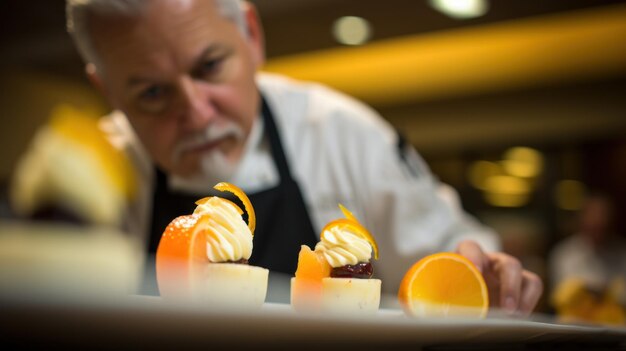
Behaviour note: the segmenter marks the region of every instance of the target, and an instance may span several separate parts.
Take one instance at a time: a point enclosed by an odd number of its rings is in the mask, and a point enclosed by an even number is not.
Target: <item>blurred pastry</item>
[[[31,218],[57,216],[61,213],[63,218],[71,218],[79,222],[119,226],[123,222],[127,203],[134,198],[136,191],[136,178],[134,168],[124,153],[113,146],[99,127],[97,117],[87,114],[68,105],[60,105],[53,111],[50,121],[37,132],[30,147],[17,166],[13,178],[10,196],[12,208],[21,217]]]

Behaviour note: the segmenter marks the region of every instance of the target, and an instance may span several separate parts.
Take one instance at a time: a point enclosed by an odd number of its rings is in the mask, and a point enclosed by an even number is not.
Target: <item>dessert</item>
[[[371,278],[373,271],[370,261],[373,253],[376,260],[378,256],[378,247],[373,237],[359,222],[352,213],[340,204],[339,206],[346,218],[332,221],[323,228],[319,242],[313,250],[303,244],[299,255],[297,271],[291,283],[291,304],[298,311],[321,312],[335,314],[358,313],[373,313],[377,311],[380,303],[381,280]]]
[[[626,293],[626,280],[622,277],[616,277],[605,287],[594,284],[590,284],[580,277],[571,277],[563,280],[557,284],[552,294],[551,299],[552,304],[555,308],[558,322],[563,323],[593,323],[609,325],[626,325],[626,307],[620,298]]]
[[[244,192],[232,184],[220,183],[213,188],[234,193],[243,203],[249,218],[247,226],[242,217],[243,213],[240,207],[228,200],[218,197],[207,197],[196,202],[197,206],[193,214],[181,216],[173,220],[164,231],[156,253],[156,266],[157,280],[161,296],[167,299],[182,299],[205,303],[215,307],[236,307],[241,308],[260,307],[265,299],[269,271],[263,268],[247,265],[252,252],[252,240],[255,227],[255,216],[253,207]]]
[[[473,263],[461,255],[446,252],[427,256],[416,263],[409,269],[402,280],[398,294],[399,301],[408,315],[418,317],[485,317],[489,306],[488,292],[484,279]]]
[[[121,227],[124,223],[128,204],[133,201],[137,192],[137,174],[125,151],[110,138],[99,121],[97,114],[75,108],[70,105],[61,104],[53,110],[49,121],[38,130],[27,151],[19,161],[12,181],[10,194],[11,204],[17,215],[25,218],[44,219],[58,219],[79,223]]]

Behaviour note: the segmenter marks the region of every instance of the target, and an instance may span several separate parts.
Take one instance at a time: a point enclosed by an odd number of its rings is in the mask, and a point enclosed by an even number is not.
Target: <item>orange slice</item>
[[[298,262],[298,266],[295,275],[296,278],[308,280],[313,280],[317,281],[330,276],[331,268],[327,261],[325,259],[323,255],[312,250],[307,245],[302,245],[299,253]]]
[[[297,310],[314,310],[318,308],[321,302],[322,286],[322,279],[330,277],[331,267],[322,254],[317,253],[305,245],[302,245],[299,253],[297,269],[295,273],[295,277],[292,284],[291,294],[292,306]]]
[[[254,209],[249,199],[245,193],[241,189],[234,185],[226,182],[220,182],[214,186],[215,189],[224,192],[231,192],[241,200],[248,215],[248,226],[253,236],[255,231],[256,223],[256,219]]]
[[[413,265],[406,273],[401,283],[398,295],[399,300],[407,314],[420,317],[475,317],[484,318],[488,310],[489,302],[486,284],[481,274],[473,264],[463,256],[452,253],[439,253],[425,257]]]
[[[206,249],[206,240],[203,234],[208,222],[209,216],[193,215],[186,215],[175,218],[166,228],[159,243],[156,254],[156,276],[161,297],[177,297],[186,296],[191,290],[194,268],[208,264],[208,259]]]
[[[374,258],[378,260],[378,246],[375,240],[371,234],[358,221],[350,219],[338,219],[330,222],[323,228],[320,236],[322,240],[325,236],[325,232],[334,228],[337,227],[340,229],[348,229],[352,232],[356,234],[366,240],[371,245],[374,252]]]

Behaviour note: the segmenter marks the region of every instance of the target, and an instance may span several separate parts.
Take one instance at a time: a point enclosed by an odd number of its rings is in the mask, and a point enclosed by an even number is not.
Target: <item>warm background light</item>
[[[360,45],[368,41],[371,35],[371,28],[369,22],[363,18],[354,16],[345,16],[336,20],[333,26],[333,34],[338,42],[347,45]]]
[[[506,207],[517,207],[525,205],[529,198],[530,187],[527,181],[513,176],[495,176],[487,179],[486,188],[484,195],[487,202],[493,206]]]
[[[430,0],[429,3],[437,10],[453,18],[460,19],[465,19],[479,17],[483,15],[488,11],[489,5],[488,0]]]
[[[424,101],[517,88],[530,87],[557,81],[574,81],[581,78],[625,70],[626,54],[626,5],[611,8],[555,15],[420,35],[409,36],[385,41],[373,42],[366,46],[351,48],[338,48],[270,59],[265,67],[266,71],[281,73],[297,78],[322,82],[378,106]]]
[[[488,161],[480,160],[482,161],[476,161],[471,165],[469,169],[468,176],[469,183],[473,186],[478,189],[485,190],[487,187],[487,179],[490,179],[491,177],[503,175],[503,171],[501,166],[497,163]]]
[[[474,187],[482,191],[483,197],[488,204],[498,207],[519,207],[527,204],[535,188],[536,178],[541,175],[543,168],[543,155],[536,149],[518,146],[510,148],[504,151],[502,159],[497,162],[483,160],[475,161],[468,169],[468,182]]]
[[[535,177],[541,173],[543,166],[543,157],[538,151],[527,147],[517,147],[509,149],[505,154],[502,164],[508,174],[519,177],[528,178]]]

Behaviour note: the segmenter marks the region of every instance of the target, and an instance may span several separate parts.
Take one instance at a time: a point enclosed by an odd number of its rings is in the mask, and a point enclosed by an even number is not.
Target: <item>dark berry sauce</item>
[[[371,278],[373,272],[373,268],[370,262],[362,262],[355,265],[347,265],[331,269],[331,277],[336,278],[355,278],[366,279]]]

